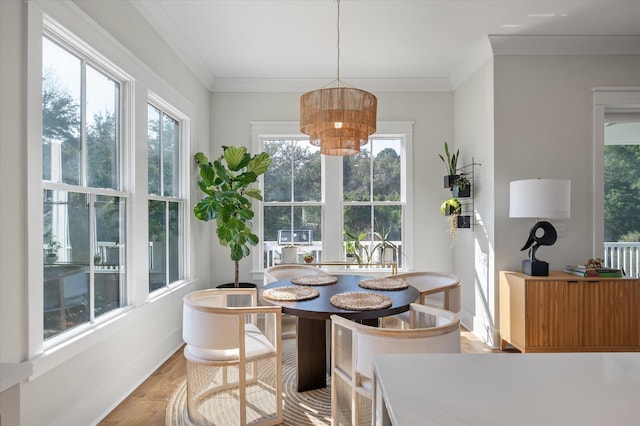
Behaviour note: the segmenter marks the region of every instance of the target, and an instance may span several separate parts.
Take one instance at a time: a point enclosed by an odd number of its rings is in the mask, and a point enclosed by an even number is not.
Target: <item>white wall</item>
[[[139,302],[136,308],[102,326],[80,339],[32,358],[34,372],[21,386],[19,399],[13,386],[0,396],[0,414],[3,420],[14,419],[17,409],[21,425],[93,425],[110,411],[181,345],[181,298],[188,290],[209,284],[211,272],[208,257],[210,238],[204,231],[204,225],[192,219],[192,235],[188,239],[195,257],[193,276],[196,281],[149,302]],[[27,22],[29,5],[21,0],[1,0],[0,5],[0,151],[0,357],[3,387],[11,385],[4,380],[8,364],[19,363],[28,359],[28,312],[41,310],[41,306],[29,306],[27,256],[28,225],[27,221],[27,102]],[[78,3],[97,22],[88,24],[99,35],[101,24],[132,53],[129,57],[141,72],[124,69],[138,79],[142,75],[154,75],[153,81],[141,78],[136,84],[136,93],[144,98],[147,87],[163,97],[176,95],[193,107],[192,151],[209,149],[209,93],[140,17],[127,2],[82,2]],[[61,8],[74,14],[78,11],[71,2],[42,2],[45,8]],[[73,28],[86,26],[86,21],[77,19],[65,21],[65,15],[58,17],[63,25]],[[192,165],[192,197],[196,192],[195,169]],[[146,133],[145,129],[138,129],[138,135]]]
[[[593,87],[631,87],[640,85],[640,55],[617,56],[557,55],[553,56],[497,56],[494,63],[495,73],[495,172],[496,176],[495,201],[496,229],[505,230],[496,234],[496,270],[519,269],[521,260],[527,254],[518,250],[524,243],[534,220],[508,219],[509,181],[536,177],[567,178],[572,181],[571,218],[567,220],[567,237],[558,239],[555,245],[538,250],[538,257],[550,262],[550,268],[557,270],[568,264],[574,264],[603,254],[592,250],[593,196]]]
[[[413,234],[415,247],[419,248],[413,258],[415,270],[432,270],[451,272],[453,267],[453,250],[450,246],[447,222],[439,211],[439,207],[446,194],[442,187],[442,178],[445,169],[437,154],[443,152],[443,142],[453,140],[452,93],[375,93],[378,99],[378,121],[414,121],[413,169],[414,227],[406,231]],[[210,156],[218,155],[222,145],[236,144],[251,146],[251,121],[297,121],[299,117],[299,98],[302,93],[212,93],[211,98],[211,132],[214,149]],[[233,277],[233,269],[227,249],[214,244],[211,261],[217,278],[222,282],[230,282]],[[246,257],[241,263],[241,281],[251,281],[250,270],[252,262]]]
[[[583,262],[592,257],[601,257],[602,252],[593,250],[593,220],[595,207],[593,201],[593,87],[625,87],[640,86],[640,55],[550,55],[546,56],[498,56],[494,57],[495,113],[495,186],[491,189],[495,195],[494,209],[495,217],[495,246],[494,286],[497,291],[498,270],[521,270],[521,261],[528,254],[519,250],[525,242],[534,220],[508,218],[509,182],[513,180],[540,177],[570,179],[572,183],[571,206],[571,218],[566,221],[567,237],[558,239],[555,245],[541,248],[537,253],[538,257],[549,262],[551,270],[558,270],[566,265]]]
[[[454,91],[454,128],[456,149],[460,148],[460,166],[474,162],[479,164],[474,167],[474,203],[475,213],[473,230],[462,229],[458,230],[455,248],[454,270],[461,280],[462,292],[462,307],[461,318],[463,325],[488,342],[492,341],[493,320],[495,309],[495,296],[492,283],[494,279],[493,273],[494,255],[493,243],[495,236],[493,203],[494,196],[493,101],[493,60],[489,61],[481,67],[459,87]]]

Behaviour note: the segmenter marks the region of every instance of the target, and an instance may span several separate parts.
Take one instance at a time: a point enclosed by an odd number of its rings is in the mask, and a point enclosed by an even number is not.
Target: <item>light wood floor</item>
[[[100,422],[98,426],[127,425],[143,425],[147,426],[156,425],[165,425],[165,410],[169,400],[186,375],[186,364],[181,348],[107,416]],[[499,352],[488,347],[470,332],[462,330],[461,351],[465,353],[482,353]]]

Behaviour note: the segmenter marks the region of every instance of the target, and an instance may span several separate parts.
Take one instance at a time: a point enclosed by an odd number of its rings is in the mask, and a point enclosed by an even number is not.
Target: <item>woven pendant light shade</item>
[[[350,87],[333,87],[308,92],[301,96],[300,103],[300,128],[301,132],[310,136],[310,143],[321,148],[321,153],[328,155],[353,155],[360,152],[360,147],[368,143],[368,137],[376,131],[377,99],[373,94],[362,90]]]

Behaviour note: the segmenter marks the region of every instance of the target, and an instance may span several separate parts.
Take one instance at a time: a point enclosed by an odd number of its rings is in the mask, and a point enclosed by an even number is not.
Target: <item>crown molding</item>
[[[210,88],[211,92],[243,92],[272,93],[276,92],[285,93],[289,92],[302,93],[322,88],[331,83],[331,79],[247,79],[221,78],[214,79]],[[373,93],[388,92],[444,92],[452,90],[449,78],[436,78],[378,79],[345,79],[346,84],[360,89],[369,91]]]

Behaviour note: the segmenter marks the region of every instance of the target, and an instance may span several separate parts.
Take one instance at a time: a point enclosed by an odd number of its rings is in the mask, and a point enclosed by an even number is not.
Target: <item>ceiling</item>
[[[640,0],[340,0],[340,80],[366,90],[451,90],[465,73],[488,59],[491,53],[487,35],[626,35],[640,35]],[[331,83],[337,76],[337,0],[129,0],[184,61],[204,85],[212,91],[304,91],[316,89]]]

